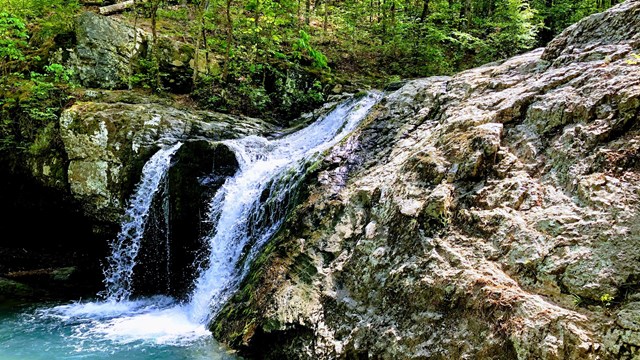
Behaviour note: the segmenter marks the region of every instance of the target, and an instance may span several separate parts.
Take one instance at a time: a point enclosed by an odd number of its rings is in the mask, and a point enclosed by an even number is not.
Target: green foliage
[[[616,298],[615,297],[607,293],[604,293],[600,298],[600,302],[601,302],[603,306],[607,307],[611,306],[612,301]]]
[[[230,71],[230,79],[225,82],[215,76],[203,77],[192,94],[203,106],[221,111],[237,112],[266,119],[276,119],[283,124],[292,119],[299,113],[318,106],[324,99],[322,83],[311,75],[305,73],[300,69],[282,69],[269,64],[250,64],[245,67],[233,66]]]
[[[293,56],[298,59],[302,58],[303,54],[307,54],[311,58],[313,62],[313,66],[320,68],[328,68],[327,60],[326,56],[319,51],[313,48],[310,44],[310,35],[303,30],[299,31],[300,38],[294,43],[292,47],[293,51]]]
[[[489,51],[487,56],[487,60],[504,58],[530,48],[535,44],[537,30],[542,25],[534,22],[534,11],[530,8],[528,4],[518,0],[508,0],[498,4],[493,15],[485,26],[494,29],[486,38]]]
[[[5,73],[7,68],[7,63],[13,61],[22,61],[26,59],[23,51],[27,46],[28,35],[26,29],[26,25],[21,19],[3,11],[4,12],[0,12],[0,60],[3,63],[0,67]]]
[[[572,294],[572,301],[575,308],[582,306],[584,303],[584,299],[578,295]]]
[[[77,0],[0,0],[0,8],[27,24],[32,34],[31,38],[36,40],[36,44],[42,44],[53,39],[57,35],[72,30],[73,26],[73,19],[79,8],[79,4]]]
[[[488,62],[506,58],[544,44],[568,25],[591,13],[603,10],[612,5],[611,0],[463,0],[373,1],[305,2],[289,0],[251,0],[243,2],[231,0],[193,0],[180,5],[164,3],[158,11],[159,27],[166,34],[188,42],[217,62],[207,73],[194,73],[195,93],[201,104],[220,110],[264,116],[266,111],[275,114],[290,114],[320,101],[337,80],[352,87],[343,89],[354,90],[371,85],[382,86],[393,78],[417,77],[452,73]],[[152,71],[141,71],[131,79],[135,86],[149,87]],[[311,79],[300,82],[291,77],[290,72],[305,73]],[[297,106],[292,103],[300,101],[305,105]]]
[[[16,152],[25,150],[32,155],[39,155],[48,149],[57,135],[57,120],[61,111],[70,99],[68,92],[75,86],[69,82],[74,72],[57,63],[52,63],[43,67],[44,72],[30,71],[28,75],[20,73],[13,73],[0,78],[0,152],[7,151]]]
[[[28,152],[32,155],[37,155],[45,153],[51,147],[54,140],[57,135],[57,126],[56,122],[48,122],[45,126],[40,128],[37,133],[33,140],[28,147]]]
[[[32,70],[50,75],[53,82],[68,83],[72,74],[59,64],[52,64],[43,66],[47,61],[46,57],[58,45],[55,40],[73,30],[73,19],[79,7],[76,0],[54,0],[50,1],[38,0],[0,0],[0,52],[0,68],[2,75],[7,76],[12,73],[28,75]]]
[[[155,91],[163,91],[163,87],[158,87],[156,80],[160,70],[158,62],[153,58],[139,58],[137,64],[135,71],[129,78],[129,87],[141,87],[145,89],[149,89]]]
[[[605,0],[555,0],[551,2],[547,0],[530,0],[532,9],[536,10],[535,16],[542,25],[541,31],[538,37],[538,45],[543,45],[564,29],[584,17],[597,12],[602,11],[613,5],[617,1]]]
[[[58,83],[70,83],[74,72],[72,69],[65,68],[62,64],[54,63],[49,65],[45,65],[44,68],[47,74],[53,78],[53,82]]]
[[[631,53],[630,55],[631,59],[629,59],[625,62],[630,65],[635,65],[640,64],[640,54],[635,53]]]
[[[67,84],[54,82],[56,76],[64,78],[65,69],[54,66],[50,73],[43,74],[32,71],[28,78],[15,74],[3,77],[0,83],[0,121],[0,152],[6,151],[17,152],[26,150],[33,155],[41,154],[50,145],[57,132],[57,121],[61,111],[71,99],[69,93],[70,88]]]
[[[337,82],[348,92],[372,86],[382,86],[393,79],[448,74],[513,55],[544,44],[564,28],[583,17],[611,6],[616,0],[427,0],[315,1],[305,2],[290,0],[198,0],[161,2],[155,1],[139,3],[134,13],[137,26],[149,27],[152,16],[160,37],[167,36],[187,43],[200,58],[192,60],[199,65],[192,77],[183,74],[179,86],[189,87],[193,78],[192,93],[201,105],[217,110],[278,119],[285,123],[300,113],[318,105]],[[46,123],[58,114],[61,107],[50,105],[51,97],[58,92],[67,92],[73,73],[48,57],[54,48],[61,47],[60,38],[72,39],[73,18],[81,8],[77,0],[0,0],[0,70],[5,77],[19,78],[18,84],[5,83],[1,86],[29,88],[26,92],[6,92],[9,98],[0,100],[0,107],[17,111],[12,115],[5,109],[0,124],[4,143],[20,143],[27,138],[17,133],[17,118]],[[163,74],[162,60],[157,47],[131,67],[130,86],[163,92],[159,81],[172,74]],[[40,98],[44,105],[38,107],[25,98]],[[634,53],[628,64],[637,64],[640,60]]]

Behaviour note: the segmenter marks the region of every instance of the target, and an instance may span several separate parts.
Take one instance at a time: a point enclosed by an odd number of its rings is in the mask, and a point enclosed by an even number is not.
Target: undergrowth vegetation
[[[73,31],[73,20],[79,8],[77,1],[57,0],[52,1],[32,0],[0,0],[0,69],[0,152],[9,151],[36,154],[45,151],[56,133],[58,115],[71,99],[72,86],[71,81],[72,71],[59,63],[51,62],[55,51]]]

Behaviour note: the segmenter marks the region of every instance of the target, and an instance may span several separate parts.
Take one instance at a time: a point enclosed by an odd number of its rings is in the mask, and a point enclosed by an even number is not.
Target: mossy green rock
[[[18,300],[30,298],[34,295],[34,290],[28,286],[22,283],[0,277],[0,301],[5,301]]]

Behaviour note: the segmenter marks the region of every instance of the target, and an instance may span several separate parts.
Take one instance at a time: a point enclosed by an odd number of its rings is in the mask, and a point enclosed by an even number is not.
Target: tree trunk
[[[161,0],[152,0],[151,16],[152,34],[152,39],[153,43],[152,50],[152,55],[154,60],[155,74],[155,86],[153,90],[155,92],[161,88],[160,74],[159,67],[159,60],[157,44],[157,11],[159,7]]]
[[[471,18],[471,1],[469,0],[463,0],[463,5],[461,8],[461,12],[460,17],[465,19],[466,21],[464,25],[465,28],[468,28],[470,24]]]
[[[553,39],[554,35],[554,28],[553,30],[554,25],[552,17],[550,15],[551,10],[553,6],[553,0],[545,0],[545,7],[546,15],[543,22],[543,27],[539,33],[539,41],[541,46],[546,44]]]
[[[395,0],[390,0],[392,1],[390,9],[391,15],[391,25],[393,31],[395,29],[396,17],[396,4]]]
[[[431,0],[424,0],[423,5],[422,11],[420,16],[420,20],[421,24],[425,20],[429,13],[429,1]]]
[[[323,5],[324,9],[323,16],[324,17],[323,22],[323,31],[326,36],[328,24],[328,4],[329,0],[324,0]]]
[[[138,13],[136,10],[134,17],[134,24],[133,22],[134,33],[133,46],[131,52],[130,58],[133,58],[135,54],[136,50],[136,46],[138,41],[138,31],[137,27],[138,19]],[[128,87],[130,91],[133,87],[132,80],[132,78],[134,67],[134,62],[130,60],[129,65],[129,74]],[[133,0],[134,4],[133,7],[136,8],[136,0]]]
[[[223,81],[227,81],[230,59],[230,54],[232,45],[233,37],[233,25],[230,12],[232,0],[226,0],[226,9],[225,11],[227,23],[227,36],[226,43],[227,41],[227,46],[225,54],[225,59],[222,77]]]
[[[199,4],[195,4],[196,19],[198,22],[198,29],[196,37],[196,50],[193,56],[193,75],[191,80],[192,84],[192,87],[194,90],[198,81],[198,64],[200,61],[200,46],[201,42],[204,49],[206,58],[205,59],[206,63],[209,64],[209,56],[207,48],[207,36],[204,27],[204,14],[209,6],[209,1],[207,0]]]

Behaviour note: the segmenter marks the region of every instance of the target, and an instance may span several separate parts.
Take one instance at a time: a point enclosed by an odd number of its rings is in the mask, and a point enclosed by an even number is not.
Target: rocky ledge
[[[603,13],[594,15],[567,29],[545,48],[448,77],[413,80],[386,96],[354,134],[327,153],[320,167],[309,175],[306,198],[253,266],[251,274],[211,326],[216,336],[249,357],[326,359],[333,358],[632,359],[640,356],[640,66],[632,55],[640,52],[640,1],[629,0]]]

